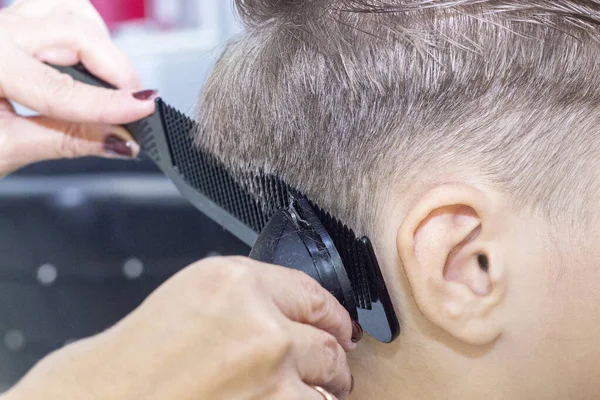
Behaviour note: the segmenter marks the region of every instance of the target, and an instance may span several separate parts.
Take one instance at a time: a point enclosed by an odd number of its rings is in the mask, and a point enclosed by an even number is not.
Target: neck
[[[451,347],[435,338],[428,338],[416,340],[407,337],[404,333],[398,340],[391,344],[382,344],[370,339],[364,340],[356,351],[349,356],[352,370],[355,380],[355,390],[350,400],[377,399],[381,400],[394,399],[428,400],[432,399],[465,400],[486,398],[491,400],[509,398],[503,386],[493,387],[503,381],[496,371],[490,375],[495,379],[489,379],[490,374],[484,372],[490,371],[489,354],[468,353],[459,348]]]

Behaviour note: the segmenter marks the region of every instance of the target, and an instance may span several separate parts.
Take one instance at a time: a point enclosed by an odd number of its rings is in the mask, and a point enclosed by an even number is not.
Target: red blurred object
[[[94,5],[105,21],[110,29],[113,29],[121,23],[136,20],[144,20],[147,16],[146,0],[91,0],[92,4]]]

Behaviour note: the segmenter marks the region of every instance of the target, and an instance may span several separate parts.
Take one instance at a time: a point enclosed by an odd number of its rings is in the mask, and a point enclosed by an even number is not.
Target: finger
[[[311,388],[318,392],[322,397],[325,400],[334,400],[339,399],[337,397],[327,391],[321,387],[317,386],[311,386]],[[345,397],[341,398],[339,398],[340,399],[341,400],[347,398]]]
[[[321,386],[335,395],[346,398],[352,387],[352,377],[344,350],[333,335],[308,325],[294,323],[291,327],[291,334],[294,339],[294,357],[300,378],[308,384]]]
[[[322,393],[316,388],[299,381],[294,381],[294,383],[284,385],[278,392],[273,394],[268,400],[338,400],[338,398],[328,392]]]
[[[229,257],[236,263],[243,264],[252,269],[261,271],[256,276],[260,289],[271,298],[275,305],[287,318],[293,321],[314,326],[329,333],[335,337],[345,350],[352,350],[357,346],[352,341],[352,324],[349,314],[331,293],[321,287],[319,283],[302,272],[295,270],[261,262],[245,257]]]
[[[62,66],[70,66],[79,63],[79,55],[70,49],[66,48],[54,47],[56,48],[51,48],[45,49],[35,54],[35,58],[38,60],[48,64]]]
[[[18,28],[19,34],[16,39],[22,49],[39,60],[60,65],[72,65],[80,61],[85,65],[88,70],[98,77],[120,88],[137,89],[141,86],[139,78],[133,66],[122,52],[112,41],[109,35],[99,28],[96,23],[82,24],[81,18],[62,19],[62,23],[46,23],[37,21],[34,30],[30,19],[20,19],[20,24]],[[61,62],[64,58],[64,53],[69,53],[69,63]],[[43,36],[35,33],[42,30],[47,33]],[[59,51],[63,53],[60,58],[55,57]]]
[[[139,147],[122,127],[97,124],[80,124],[51,119],[44,117],[15,117],[6,122],[0,121],[0,132],[2,140],[2,145],[0,149],[0,175],[4,175],[33,162],[63,158],[73,158],[87,156],[98,156],[110,158],[135,158],[139,152]]]
[[[141,84],[138,75],[133,66],[127,58],[115,44],[108,39],[102,39],[95,42],[91,41],[82,45],[79,49],[80,51],[80,60],[87,69],[93,74],[119,88],[130,89],[141,89]],[[94,47],[89,46],[95,44]]]
[[[129,89],[139,89],[141,85],[139,78],[133,66],[126,57],[115,44],[107,38],[101,38],[87,37],[80,35],[70,43],[56,43],[53,47],[42,50],[35,53],[38,60],[54,64],[66,66],[75,64],[80,61],[90,73],[118,88]],[[64,56],[68,53],[69,57]],[[60,58],[56,57],[60,54]]]
[[[123,124],[138,120],[151,114],[155,109],[154,100],[155,94],[146,96],[139,100],[129,90],[113,90],[95,87],[74,81],[71,77],[43,64],[16,48],[12,53],[10,62],[0,59],[0,97],[6,97],[46,116],[77,122],[92,122],[110,124]]]
[[[327,400],[337,400],[338,398],[332,394],[327,392],[322,392],[318,390],[321,388],[316,388],[312,386],[308,385],[304,383],[300,383],[294,386],[296,391],[292,396],[286,397],[277,397],[277,399],[288,399]],[[341,398],[338,400],[343,400]]]
[[[35,53],[35,58],[40,61],[53,65],[70,66],[81,62],[90,73],[118,88],[125,89],[138,89],[142,86],[137,74],[133,67],[116,46],[109,42],[99,41],[97,46],[92,49],[77,47],[56,46],[51,48],[47,48]]]
[[[316,281],[304,273],[294,270],[281,267],[269,266],[270,271],[260,275],[275,303],[288,318],[294,321],[310,325],[327,332],[334,336],[346,351],[354,349],[357,345],[352,342],[352,323],[348,312],[337,300],[333,295],[326,290]]]

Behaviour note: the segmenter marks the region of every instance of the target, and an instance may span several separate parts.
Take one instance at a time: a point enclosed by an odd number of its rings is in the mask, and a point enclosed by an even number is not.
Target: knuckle
[[[344,365],[346,361],[345,353],[333,335],[326,334],[323,343],[322,349],[325,362],[322,373],[323,373],[322,378],[324,382],[332,382],[339,374],[341,369]]]
[[[84,143],[86,141],[80,139],[80,135],[82,135],[82,131],[81,126],[74,124],[68,124],[65,128],[63,135],[58,143],[58,147],[57,152],[60,157],[69,158],[74,158],[79,157],[86,154],[86,147]]]
[[[51,69],[47,74],[47,81],[54,83],[53,88],[53,92],[58,96],[62,95],[66,95],[70,93],[75,83],[74,79],[69,75],[52,71]]]
[[[122,102],[120,98],[123,95],[117,90],[105,90],[103,96],[103,100],[96,102],[99,106],[98,111],[97,118],[100,123],[109,124],[111,123],[116,115],[122,112],[120,107],[115,107],[116,104],[121,104]]]
[[[218,260],[219,269],[219,273],[224,274],[229,281],[237,283],[246,283],[250,278],[253,274],[251,269],[245,264],[239,261],[238,259],[230,257],[223,257]]]
[[[61,107],[69,107],[69,101],[75,83],[74,79],[68,75],[56,72],[52,71],[47,72],[42,85],[40,86],[40,90],[43,90],[41,97],[43,103],[40,112],[47,115],[54,115],[57,109]]]
[[[280,354],[290,354],[294,346],[294,341],[292,336],[289,331],[281,320],[269,316],[260,320],[261,329],[264,336],[269,338],[268,346],[274,349],[275,353]]]
[[[265,352],[267,357],[273,360],[277,360],[278,361],[286,359],[291,353],[294,346],[292,338],[281,327],[277,327],[277,324],[270,324],[272,325],[268,330],[269,343],[266,346]]]
[[[293,351],[294,343],[291,337],[281,324],[275,321],[269,321],[261,320],[258,329],[259,334],[254,335],[248,342],[247,347],[249,352],[248,359],[260,359],[262,364],[273,366],[274,370],[290,357]]]
[[[205,273],[215,277],[232,278],[244,273],[246,268],[241,264],[236,262],[229,257],[217,256],[204,259],[195,264],[197,271],[201,273]]]
[[[210,266],[219,263],[223,263],[223,259],[226,257],[218,256],[213,256],[211,257],[204,258],[191,265],[191,266],[199,269],[204,268],[210,268]]]
[[[241,265],[247,266],[251,263],[247,262],[250,260],[246,257],[240,256],[229,256],[227,257],[221,257],[225,260],[227,260],[231,263],[233,263]]]
[[[314,279],[302,272],[296,271],[298,274],[296,278],[297,285],[298,283],[306,295],[307,301],[308,313],[311,323],[318,323],[323,321],[327,321],[327,325],[332,327],[332,329],[338,330],[346,325],[346,319],[348,314],[345,310],[330,293],[326,290]]]
[[[330,309],[330,300],[325,290],[314,280],[304,273],[298,275],[299,279],[299,283],[309,299],[309,311],[312,321],[318,321],[322,320],[328,316]]]
[[[336,303],[332,303],[330,307],[335,308],[335,311],[329,312],[327,317],[329,325],[337,332],[343,335],[347,335],[349,339],[352,334],[352,329],[350,320],[349,316],[344,308],[340,304],[338,308],[336,305],[338,304],[336,300]],[[338,312],[338,310],[342,310],[342,312]]]
[[[186,272],[186,279],[191,282],[198,282],[202,285],[207,285],[224,293],[234,294],[243,292],[246,293],[245,289],[251,287],[255,276],[252,269],[230,257],[217,256],[204,259],[190,266]],[[190,285],[195,288],[197,285]]]

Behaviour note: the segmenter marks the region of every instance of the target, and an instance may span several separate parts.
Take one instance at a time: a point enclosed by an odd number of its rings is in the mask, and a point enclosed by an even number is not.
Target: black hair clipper
[[[252,248],[250,258],[303,271],[316,280],[336,297],[354,320],[358,321],[366,332],[381,342],[391,342],[398,336],[400,327],[370,241],[367,237],[356,237],[353,231],[275,176],[249,173],[243,178],[262,193],[260,200],[241,184],[215,156],[193,145],[193,134],[199,130],[196,123],[158,98],[156,102],[156,112],[148,117],[125,126],[140,145],[144,154],[151,159],[176,186],[182,194],[201,211]],[[111,86],[88,73],[82,66],[54,67],[84,83],[107,88]]]

